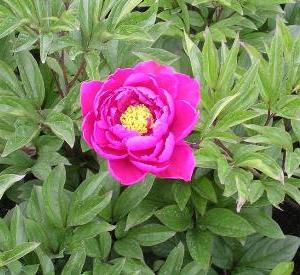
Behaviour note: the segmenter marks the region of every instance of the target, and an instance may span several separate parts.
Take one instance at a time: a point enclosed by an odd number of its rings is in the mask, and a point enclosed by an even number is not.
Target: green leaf
[[[269,71],[271,79],[271,90],[269,95],[269,99],[272,103],[273,102],[278,99],[278,98],[280,94],[281,83],[283,78],[283,48],[282,39],[279,33],[278,26],[277,26],[274,37],[272,41],[271,46],[269,58]]]
[[[152,202],[148,200],[143,200],[140,204],[130,211],[127,217],[125,231],[127,231],[131,228],[146,221],[147,220],[152,216],[157,208],[157,206]]]
[[[35,250],[35,251],[37,255],[38,256],[42,271],[43,271],[43,275],[55,275],[55,271],[54,266],[49,256],[39,247]]]
[[[145,225],[139,226],[134,228],[130,230],[127,236],[138,241],[140,245],[145,246],[153,246],[160,243],[164,242],[174,236],[176,232],[175,232],[171,230],[167,227],[159,224],[147,224]]]
[[[292,262],[281,262],[271,271],[270,275],[291,275],[293,273],[294,269],[294,263]]]
[[[112,197],[112,192],[110,191],[105,194],[100,196],[98,195],[93,195],[84,200],[75,201],[71,204],[69,212],[68,221],[68,226],[83,225],[88,223],[94,219],[110,202]]]
[[[21,20],[17,18],[5,17],[7,18],[2,19],[0,25],[0,39],[10,34],[16,30],[21,24],[23,24],[24,19],[22,20]]]
[[[151,175],[148,175],[143,182],[127,188],[123,191],[116,201],[113,213],[115,219],[118,220],[122,218],[123,217],[134,208],[140,204],[141,202],[147,195],[151,189],[152,186],[155,179],[155,177]]]
[[[52,42],[54,37],[52,33],[45,33],[40,35],[40,58],[42,63],[45,63],[47,56],[51,47]]]
[[[99,70],[100,61],[100,57],[98,53],[96,52],[91,52],[85,55],[85,59],[87,64],[86,69],[87,74],[90,80],[91,79],[100,79]]]
[[[184,208],[183,212],[180,209],[177,205],[171,205],[163,208],[155,212],[156,217],[165,225],[171,229],[177,231],[184,231],[192,225],[192,217],[191,213],[188,208]]]
[[[66,172],[64,166],[60,165],[51,171],[46,181],[44,182],[42,190],[43,198],[44,202],[45,210],[50,222],[55,226],[62,228],[65,226],[66,222],[67,210],[66,199],[64,191],[64,186],[66,179]]]
[[[24,91],[23,90],[21,86],[19,81],[11,68],[7,64],[0,60],[0,81],[1,93],[3,93],[3,90],[7,90],[10,92],[12,92],[12,94],[21,97],[25,97]]]
[[[246,142],[259,143],[264,143],[278,146],[283,148],[289,151],[293,151],[292,141],[291,137],[288,132],[287,132],[283,129],[275,127],[262,126],[251,124],[246,124],[245,127],[252,130],[256,131],[261,135],[258,135],[245,139]]]
[[[216,193],[213,186],[212,182],[206,177],[200,177],[202,178],[193,180],[191,185],[192,189],[196,191],[199,195],[206,199],[215,203],[217,202],[217,198]]]
[[[218,120],[216,125],[215,127],[219,130],[225,131],[226,130],[232,127],[243,123],[244,122],[254,118],[261,115],[257,113],[258,112],[241,110],[242,111],[235,111],[228,113]]]
[[[143,1],[141,0],[121,0],[119,1],[114,5],[110,13],[107,24],[108,24],[108,29],[111,30],[115,29],[116,27],[119,23],[124,18],[137,6]]]
[[[203,47],[202,56],[202,67],[204,79],[206,80],[207,84],[210,88],[215,89],[217,84],[218,77],[219,71],[219,60],[217,50],[213,42],[211,34],[208,28],[207,28],[205,32],[205,42]]]
[[[72,119],[69,117],[61,113],[52,112],[47,118],[45,124],[50,127],[54,134],[55,134],[60,138],[65,141],[72,147],[74,146],[75,138],[74,128]]]
[[[132,258],[139,259],[143,260],[143,253],[141,248],[138,242],[135,240],[127,238],[122,238],[124,239],[117,240],[114,244],[114,250],[120,255],[128,258]]]
[[[170,274],[175,275],[179,275],[183,261],[184,255],[184,245],[180,242],[176,247],[171,250],[165,262],[160,269],[158,273],[158,275],[168,275]]]
[[[210,111],[210,113],[207,119],[207,121],[205,121],[205,124],[202,135],[203,136],[211,129],[214,122],[219,115],[225,107],[239,95],[237,92],[235,95],[226,97],[217,102]]]
[[[258,180],[254,180],[256,181],[252,181],[249,187],[249,200],[252,205],[255,202],[263,195],[264,191],[264,187],[262,183]]]
[[[236,165],[242,167],[250,167],[259,170],[264,173],[268,176],[279,181],[283,182],[284,180],[284,176],[283,172],[281,168],[273,158],[268,155],[260,153],[246,153],[243,155],[236,159]]]
[[[263,184],[266,191],[268,200],[270,201],[272,205],[276,207],[281,203],[284,201],[285,195],[284,188],[282,184],[278,182],[274,181],[262,181]]]
[[[182,182],[176,182],[178,183],[174,183],[172,187],[172,190],[175,200],[179,207],[182,212],[185,207],[190,198],[191,194],[191,189],[189,184],[186,184]]]
[[[273,269],[277,263],[284,261],[288,261],[292,260],[298,249],[300,244],[300,241],[298,237],[292,236],[287,235],[285,239],[280,240],[264,238],[264,239],[254,243],[253,245],[248,248],[246,253],[242,256],[239,262],[239,266],[244,266],[249,268],[268,269]]]
[[[252,208],[250,209],[244,209],[241,214],[253,227],[257,232],[265,236],[272,238],[279,239],[283,239],[284,235],[278,224],[268,215],[267,215],[265,211],[261,209]]]
[[[116,227],[112,225],[103,220],[100,221],[95,221],[78,227],[74,230],[72,238],[72,242],[76,243],[80,243],[81,240],[92,238],[100,234],[105,232],[112,231]]]
[[[230,237],[242,238],[247,236],[255,232],[253,228],[245,219],[238,215],[227,209],[219,208],[215,208],[208,211],[204,217],[201,221],[201,224],[205,225],[210,231],[218,235]]]
[[[85,251],[82,249],[79,250],[73,254],[71,256],[65,266],[61,274],[64,275],[70,275],[68,274],[76,275],[80,275],[84,264],[85,263],[86,255]]]
[[[24,51],[16,54],[17,58],[17,62],[22,81],[26,93],[26,97],[32,100],[37,107],[41,107],[43,103],[45,95],[45,90],[43,78],[37,63],[32,55],[28,51]]]
[[[123,258],[112,265],[111,265],[103,263],[94,263],[93,272],[93,274],[101,274],[114,275],[120,275],[124,267],[125,263],[128,259],[124,258]]]
[[[161,63],[169,65],[173,63],[179,59],[180,58],[176,55],[168,51],[162,49],[156,48],[139,48],[139,49],[132,52],[135,55],[140,58],[140,59],[145,61],[150,60],[154,60],[160,63]]]
[[[220,73],[217,84],[216,89],[218,91],[223,95],[222,97],[227,94],[228,89],[229,89],[236,70],[237,64],[237,57],[239,50],[239,46],[240,42],[238,37],[236,37],[236,38],[233,45],[226,58],[225,63],[221,66]]]
[[[190,254],[194,261],[196,261],[202,269],[206,270],[209,268],[212,251],[213,243],[213,236],[209,231],[205,231],[197,229],[192,229],[194,230],[189,230],[186,235],[187,244]]]
[[[184,38],[185,46],[184,48],[189,58],[191,65],[194,77],[200,82],[201,78],[202,80],[201,73],[201,64],[200,59],[201,53],[199,49],[193,42],[190,38],[187,33],[184,32]]]
[[[33,138],[38,134],[40,129],[38,124],[25,120],[17,120],[15,123],[15,132],[12,137],[9,138],[6,143],[3,151],[1,156],[3,157],[7,156],[13,152],[23,147],[32,141]]]
[[[22,214],[19,206],[18,205],[14,207],[13,213],[11,219],[10,225],[10,229],[14,245],[17,245],[26,242],[26,237],[24,223],[24,218]]]
[[[258,72],[259,63],[255,63],[251,65],[251,66],[243,75],[237,82],[232,91],[231,90],[231,94],[234,94],[239,93],[239,96],[232,100],[225,110],[225,113],[228,113],[236,111],[245,110],[247,109],[254,104],[257,100],[259,93],[259,91],[255,86],[256,81]]]
[[[11,263],[21,258],[35,249],[39,246],[39,243],[29,242],[28,243],[24,243],[22,244],[16,245],[13,249],[6,251],[0,253],[0,267],[6,266]]]
[[[25,177],[25,175],[21,175],[7,174],[1,174],[0,177],[0,199],[1,199],[7,189],[8,189],[15,183],[21,180]]]
[[[207,274],[207,271],[204,271],[198,263],[194,261],[193,261],[189,263],[181,270],[181,271],[180,275],[187,275],[185,274],[194,275],[203,275]]]

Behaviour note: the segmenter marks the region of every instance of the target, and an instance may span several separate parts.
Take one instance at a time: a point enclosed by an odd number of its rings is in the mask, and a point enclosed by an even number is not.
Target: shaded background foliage
[[[0,223],[0,274],[231,274],[248,275],[271,274],[276,275],[291,274],[294,268],[293,259],[300,243],[298,237],[284,235],[280,227],[272,218],[272,209],[291,208],[297,213],[300,200],[300,148],[300,70],[300,3],[284,0],[143,0],[1,0],[0,5],[0,191],[1,218]],[[202,85],[201,120],[188,140],[195,151],[197,166],[191,183],[156,179],[150,174],[143,183],[127,188],[122,187],[110,177],[106,170],[105,162],[90,151],[80,136],[79,84],[85,79],[104,79],[118,67],[133,66],[137,61],[150,59],[173,66],[179,71],[193,75]],[[280,220],[286,223],[285,212],[280,213]]]

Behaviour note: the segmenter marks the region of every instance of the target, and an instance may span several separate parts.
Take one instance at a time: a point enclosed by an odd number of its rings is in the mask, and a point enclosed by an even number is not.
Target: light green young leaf
[[[294,263],[292,262],[281,262],[271,271],[270,275],[291,275],[293,273],[294,269]]]
[[[39,247],[35,250],[35,251],[39,259],[40,264],[44,275],[55,275],[55,269],[53,264],[49,256]]]

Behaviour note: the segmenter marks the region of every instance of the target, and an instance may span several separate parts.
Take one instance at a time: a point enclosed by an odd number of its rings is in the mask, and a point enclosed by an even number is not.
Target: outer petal
[[[184,100],[189,102],[193,107],[197,107],[199,103],[200,99],[200,86],[197,80],[194,79],[187,75],[179,73],[175,73],[174,75],[176,76],[178,81],[177,94],[176,99],[179,100]]]
[[[128,158],[124,158],[126,159],[114,160],[109,160],[108,163],[108,168],[113,177],[119,181],[124,185],[131,185],[143,180],[145,176],[146,173],[137,168],[137,167],[130,162]]]
[[[92,144],[91,140],[93,135],[94,130],[95,118],[93,112],[89,112],[84,118],[82,123],[82,127],[83,137],[87,144],[92,148]]]
[[[170,160],[170,165],[167,169],[162,172],[156,173],[157,176],[163,178],[181,179],[186,181],[190,181],[192,177],[193,171],[195,167],[195,160],[192,149],[186,143],[182,142],[176,144],[173,154]]]
[[[104,82],[94,80],[92,81],[84,82],[81,84],[80,93],[80,98],[82,113],[83,116],[85,116],[88,112],[92,110],[93,103],[96,95],[97,93],[101,88]]]
[[[191,106],[188,102],[180,100],[182,101],[179,101],[175,102],[175,114],[173,122],[170,128],[170,131],[174,134],[177,141],[181,140],[187,136],[192,131],[196,124],[199,118],[199,114],[192,105]]]
[[[150,60],[150,61],[141,62],[137,64],[134,68],[137,72],[150,73],[156,75],[163,73],[174,73],[174,69],[171,67],[167,66],[157,63],[154,61]]]

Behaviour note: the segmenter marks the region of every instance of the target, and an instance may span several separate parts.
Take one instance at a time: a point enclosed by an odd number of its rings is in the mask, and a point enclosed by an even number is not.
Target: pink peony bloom
[[[191,133],[199,118],[199,113],[196,109],[200,99],[200,88],[198,82],[187,75],[175,72],[171,67],[161,65],[153,61],[140,62],[133,68],[117,69],[114,74],[110,75],[106,81],[93,81],[83,82],[81,86],[81,103],[83,118],[82,131],[85,142],[102,157],[108,160],[108,168],[113,177],[125,185],[131,185],[144,179],[146,173],[151,173],[162,178],[182,179],[190,182],[195,165],[192,149],[182,140]]]

